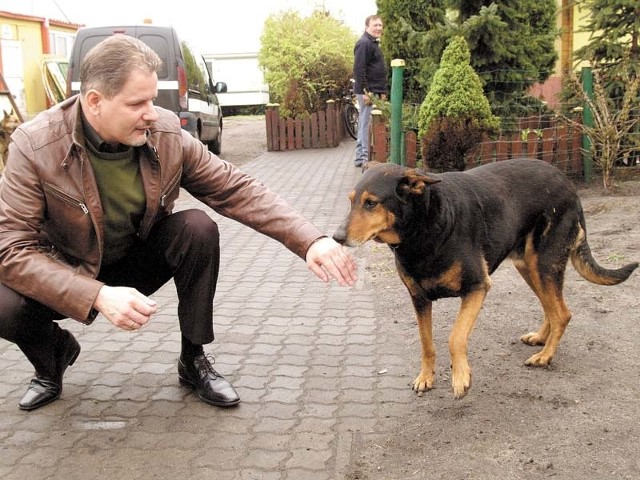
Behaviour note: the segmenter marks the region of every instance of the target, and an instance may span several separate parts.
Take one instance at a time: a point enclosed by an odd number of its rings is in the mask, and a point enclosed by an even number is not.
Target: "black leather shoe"
[[[185,360],[181,357],[179,361],[178,368],[179,380],[181,384],[194,390],[202,401],[209,404],[222,407],[228,407],[236,405],[240,402],[240,398],[231,384],[221,375],[215,371],[208,358],[204,355],[195,356],[192,361]]]
[[[56,351],[54,377],[36,372],[36,376],[32,379],[26,392],[23,396],[19,403],[19,409],[28,411],[33,410],[48,404],[56,400],[61,396],[62,390],[62,378],[67,367],[73,364],[77,358],[81,349],[79,344],[72,334],[66,330],[62,330],[62,334],[65,338],[60,340],[59,346]]]

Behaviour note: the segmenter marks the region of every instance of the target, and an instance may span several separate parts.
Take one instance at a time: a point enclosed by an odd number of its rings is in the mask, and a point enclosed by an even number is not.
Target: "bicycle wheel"
[[[344,120],[346,129],[349,134],[353,139],[357,139],[358,128],[359,112],[354,104],[348,103],[344,108]]]

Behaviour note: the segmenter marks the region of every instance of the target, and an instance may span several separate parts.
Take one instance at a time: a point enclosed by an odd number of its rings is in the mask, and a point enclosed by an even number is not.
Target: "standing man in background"
[[[355,160],[355,166],[360,167],[368,162],[369,150],[369,126],[373,102],[372,95],[378,95],[385,99],[387,90],[387,73],[384,58],[379,43],[382,34],[383,26],[382,19],[376,15],[366,17],[365,24],[365,31],[354,47],[354,77],[355,81],[354,90],[359,106],[359,118]]]

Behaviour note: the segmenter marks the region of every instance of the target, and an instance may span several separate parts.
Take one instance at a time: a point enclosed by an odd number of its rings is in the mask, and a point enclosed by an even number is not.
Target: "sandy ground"
[[[264,116],[233,116],[223,118],[223,135],[222,148],[220,157],[240,167],[244,164],[256,158],[267,151],[266,142],[266,125]]]
[[[565,298],[574,315],[550,368],[527,368],[523,362],[537,349],[519,342],[520,335],[536,329],[541,321],[540,304],[511,264],[506,261],[493,276],[493,285],[469,343],[469,356],[474,383],[467,397],[455,401],[450,393],[447,339],[460,302],[455,299],[441,300],[434,305],[434,335],[438,353],[436,388],[415,399],[395,427],[382,435],[364,431],[356,434],[348,480],[461,479],[512,479],[555,478],[567,480],[640,478],[640,313],[640,274],[637,270],[626,283],[612,287],[595,286],[580,277],[570,265],[567,271]],[[616,195],[605,195],[597,186],[580,190],[587,221],[589,243],[597,260],[604,266],[617,267],[640,258],[640,182],[625,182],[616,189]],[[366,257],[367,272],[376,291],[376,311],[382,327],[389,330],[401,344],[407,389],[418,371],[420,351],[417,328],[408,295],[395,272],[392,255],[387,247],[370,243],[357,252]],[[239,165],[267,151],[263,117],[231,117],[225,120],[222,157]]]
[[[568,266],[564,295],[573,316],[550,368],[527,368],[523,362],[537,349],[519,342],[520,335],[537,329],[541,316],[540,304],[510,262],[505,262],[492,277],[493,285],[469,342],[469,358],[473,373],[473,386],[465,398],[454,401],[450,390],[448,336],[459,305],[458,299],[441,300],[434,304],[434,336],[438,351],[436,388],[416,399],[396,427],[383,435],[362,435],[357,445],[350,480],[399,479],[509,479],[554,478],[570,480],[599,479],[640,479],[640,361],[637,353],[640,348],[640,272],[636,271],[628,281],[612,288],[589,284]],[[616,267],[640,259],[640,200],[636,185],[625,187],[637,194],[623,197],[605,196],[591,190],[583,192],[589,239],[595,257],[603,266]],[[396,274],[391,253],[386,246],[370,245],[367,253],[368,269],[377,293],[376,311],[384,327],[394,332],[405,346],[407,388],[419,370],[420,348],[417,327],[408,294]]]

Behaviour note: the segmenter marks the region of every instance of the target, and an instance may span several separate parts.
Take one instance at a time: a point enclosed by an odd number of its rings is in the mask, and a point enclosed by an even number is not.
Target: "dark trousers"
[[[162,219],[154,225],[146,241],[138,241],[123,259],[102,268],[97,278],[109,286],[125,286],[135,288],[145,295],[151,295],[173,277],[176,287],[178,299],[178,316],[182,335],[195,344],[201,345],[213,342],[213,301],[218,277],[220,252],[218,226],[204,211],[194,209],[178,212]],[[39,372],[46,367],[38,365],[46,359],[51,359],[56,347],[56,341],[60,336],[60,329],[55,321],[66,318],[57,312],[0,284],[0,337],[17,344]]]

